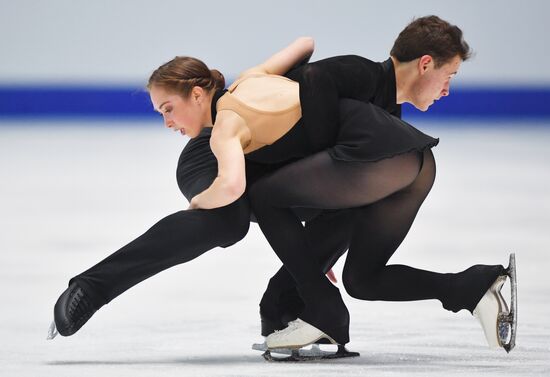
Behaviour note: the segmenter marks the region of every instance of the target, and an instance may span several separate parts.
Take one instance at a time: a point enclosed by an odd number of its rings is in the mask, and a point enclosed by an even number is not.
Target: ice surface
[[[519,319],[517,346],[511,354],[487,348],[481,328],[468,312],[449,313],[436,301],[404,303],[361,302],[344,295],[352,317],[350,350],[361,352],[360,358],[299,364],[269,364],[250,346],[259,340],[258,302],[269,277],[280,264],[254,224],[245,240],[227,249],[216,249],[187,264],[170,269],[133,288],[100,310],[80,332],[68,338],[45,340],[55,301],[70,279],[147,230],[157,219],[188,206],[177,189],[174,175],[177,158],[187,139],[169,132],[158,124],[82,124],[66,122],[5,124],[0,125],[0,290],[2,337],[0,344],[0,376],[334,376],[463,376],[550,376],[550,127],[517,123],[502,125],[463,124],[418,126],[442,140],[434,151],[439,168],[436,183],[405,242],[391,261],[438,271],[460,271],[475,263],[508,263],[508,252],[516,252],[518,273]],[[342,263],[335,268],[339,277]]]

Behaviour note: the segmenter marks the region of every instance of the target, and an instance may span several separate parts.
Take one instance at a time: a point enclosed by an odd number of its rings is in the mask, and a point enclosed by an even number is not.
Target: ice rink
[[[445,311],[438,301],[399,303],[357,301],[347,296],[339,283],[352,318],[349,349],[362,353],[360,358],[295,364],[267,363],[250,345],[260,340],[258,303],[269,277],[280,265],[255,223],[244,240],[228,249],[216,249],[189,263],[172,268],[136,286],[101,309],[75,336],[45,341],[55,302],[71,277],[83,271],[138,236],[163,217],[188,206],[177,187],[175,177],[176,159],[188,139],[165,129],[159,121],[125,123],[39,122],[7,122],[0,124],[0,290],[2,337],[0,344],[0,376],[196,376],[461,376],[550,376],[550,130],[547,124],[502,122],[433,124],[414,122],[421,129],[442,139],[434,151],[438,168],[436,182],[405,241],[390,262],[443,272],[458,272],[476,263],[507,264],[509,252],[516,252],[518,273],[519,319],[517,346],[510,354],[488,348],[480,326],[467,311],[456,314]],[[342,261],[334,268],[339,278]]]

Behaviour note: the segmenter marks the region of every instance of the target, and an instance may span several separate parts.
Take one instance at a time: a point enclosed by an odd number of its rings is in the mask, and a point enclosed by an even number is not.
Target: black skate
[[[79,285],[72,283],[63,293],[56,302],[54,309],[54,322],[51,324],[48,335],[48,339],[53,339],[58,333],[63,336],[70,336],[77,332],[91,317],[97,310],[97,309],[91,301],[89,297]]]
[[[324,344],[325,342],[316,343],[312,344],[310,348],[303,347],[298,349],[282,348],[269,350],[267,347],[266,342],[259,344],[253,344],[252,349],[255,350],[262,351],[264,359],[271,362],[271,361],[280,362],[282,361],[287,362],[295,362],[308,361],[323,360],[344,358],[357,357],[361,355],[357,352],[349,352],[344,345],[337,345],[337,351],[328,351],[320,349],[320,344]]]

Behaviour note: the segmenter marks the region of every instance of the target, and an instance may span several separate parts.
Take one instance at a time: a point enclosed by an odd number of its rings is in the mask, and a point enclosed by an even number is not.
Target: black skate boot
[[[70,336],[77,332],[92,316],[99,308],[95,306],[89,296],[77,283],[73,282],[62,294],[57,301],[54,308],[54,323],[58,333],[63,336]],[[55,337],[55,330],[50,330],[50,339]]]
[[[505,270],[502,265],[475,265],[462,272],[454,274],[449,274],[452,279],[450,289],[446,297],[441,300],[445,309],[455,312],[466,309],[473,314],[474,309],[485,293],[492,285],[499,276],[504,274]]]

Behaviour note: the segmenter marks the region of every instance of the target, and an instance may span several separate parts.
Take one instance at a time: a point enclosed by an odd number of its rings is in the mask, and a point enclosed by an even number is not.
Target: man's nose
[[[445,97],[449,95],[450,93],[450,87],[448,83],[443,89],[441,93],[441,96],[445,96]]]

